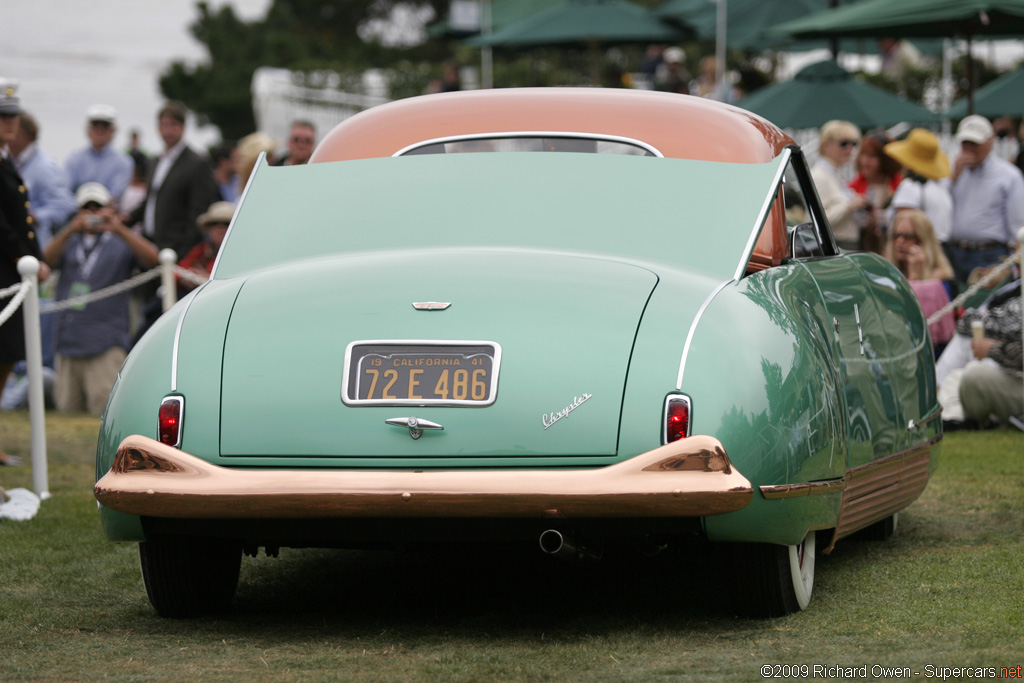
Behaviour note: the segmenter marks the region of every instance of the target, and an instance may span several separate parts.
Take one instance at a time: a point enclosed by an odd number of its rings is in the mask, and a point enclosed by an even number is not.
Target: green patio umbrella
[[[1024,34],[1024,0],[865,0],[776,25],[766,33],[772,35],[805,38],[840,36],[866,36],[908,38],[919,37],[959,37],[968,41],[967,59],[971,60],[970,41],[977,36],[1011,36]],[[968,109],[973,111],[973,82],[968,87]],[[969,78],[972,71],[969,64]]]
[[[787,36],[766,39],[762,34],[764,29],[777,23],[802,17],[828,7],[829,0],[727,0],[726,11],[727,41],[729,48],[762,50],[794,42]],[[653,11],[656,15],[667,20],[681,20],[692,26],[700,38],[713,41],[717,36],[717,3],[713,0],[667,0]],[[814,41],[812,47],[821,47],[825,45],[822,41]]]
[[[805,39],[795,40],[787,35],[766,35],[765,30],[777,24],[805,17],[827,9],[832,6],[833,0],[727,0],[726,10],[727,40],[730,49],[760,50],[784,48],[789,51],[803,51],[831,47],[827,41],[819,39]],[[653,11],[659,17],[669,20],[677,19],[684,21],[696,30],[698,37],[709,40],[716,38],[717,21],[716,0],[666,0]],[[838,48],[844,52],[862,54],[873,54],[879,51],[875,40],[842,40]],[[932,53],[941,48],[941,43],[937,41],[914,42],[924,52]]]
[[[993,119],[1008,116],[1014,118],[1020,118],[1024,108],[1024,66],[1005,74],[983,86],[974,93],[974,113]],[[964,98],[955,103],[946,114],[952,119],[959,119],[968,115],[968,100]]]
[[[982,35],[1007,36],[1024,34],[1024,0],[865,0],[819,12],[812,15],[778,24],[767,31],[768,34],[801,38],[840,36],[939,37],[965,37]]]
[[[797,129],[817,128],[831,119],[847,120],[863,129],[891,126],[903,122],[919,125],[933,123],[937,117],[931,111],[915,103],[901,99],[886,91],[855,79],[851,73],[843,69],[832,59],[806,66],[790,80],[761,88],[738,102],[739,106],[766,118],[782,128]]]
[[[590,46],[632,43],[665,42],[689,38],[693,33],[664,22],[645,8],[625,0],[559,0],[546,9],[499,28],[487,36],[482,35],[466,40],[469,45],[512,48],[573,45]]]
[[[558,0],[490,0],[490,12],[491,30],[496,31],[507,25],[514,23],[546,9],[558,2]],[[479,33],[479,29],[472,30],[462,29],[453,25],[447,17],[427,26],[426,30],[429,38],[444,39],[464,38]]]

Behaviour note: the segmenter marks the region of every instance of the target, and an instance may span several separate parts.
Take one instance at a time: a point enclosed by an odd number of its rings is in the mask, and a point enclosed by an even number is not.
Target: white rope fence
[[[0,313],[0,325],[4,324],[14,313],[22,303],[26,297],[31,286],[27,281],[22,283],[13,285],[0,291],[0,299],[6,298],[12,295],[15,295],[12,300]]]
[[[6,322],[23,305],[31,442],[31,460],[34,491],[42,501],[49,498],[45,427],[45,401],[43,389],[40,314],[56,312],[84,305],[128,291],[158,277],[163,281],[163,307],[165,311],[177,301],[176,276],[198,285],[206,282],[206,278],[176,265],[177,256],[173,249],[164,249],[159,253],[160,265],[117,284],[88,294],[40,306],[38,278],[41,263],[32,256],[21,257],[17,266],[23,282],[0,290],[0,301],[12,297],[0,313],[0,326]]]
[[[926,322],[930,325],[936,323],[946,315],[957,309],[967,300],[983,288],[987,288],[1001,281],[1013,265],[1020,262],[1022,250],[1024,250],[1024,244],[1018,238],[1018,250],[1008,256],[1004,260],[953,300],[930,316]],[[1023,227],[1018,237],[1024,233]]]

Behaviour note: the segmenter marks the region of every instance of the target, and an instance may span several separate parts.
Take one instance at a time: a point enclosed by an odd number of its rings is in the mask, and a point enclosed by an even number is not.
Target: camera
[[[85,215],[86,226],[89,231],[94,232],[98,232],[105,221],[104,216],[96,215]]]

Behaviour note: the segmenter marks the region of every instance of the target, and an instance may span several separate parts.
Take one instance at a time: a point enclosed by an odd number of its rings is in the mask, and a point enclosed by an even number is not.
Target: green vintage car
[[[885,538],[894,528],[896,514],[919,496],[937,462],[941,430],[929,330],[913,292],[897,270],[875,254],[838,252],[799,148],[772,124],[739,109],[686,95],[597,89],[526,89],[432,95],[384,105],[350,118],[324,138],[308,167],[271,167],[261,161],[251,177],[209,281],[165,313],[131,352],[111,394],[98,441],[96,494],[106,535],[113,541],[138,542],[146,589],[159,615],[189,616],[224,608],[235,592],[242,555],[288,547],[373,547],[454,542],[527,543],[570,560],[620,550],[699,545],[720,550],[731,568],[728,593],[738,613],[776,616],[805,608],[810,600],[816,555],[860,529]]]

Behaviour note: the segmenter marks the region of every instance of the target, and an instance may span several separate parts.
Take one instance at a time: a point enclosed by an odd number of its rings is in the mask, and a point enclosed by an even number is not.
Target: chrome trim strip
[[[633,145],[641,148],[660,158],[664,158],[663,154],[656,148],[647,143],[629,137],[603,134],[560,131],[493,131],[495,132],[440,137],[414,143],[403,148],[392,155],[394,157],[402,156],[413,150],[433,144],[483,139],[498,139],[520,137],[556,137],[584,139],[623,143]]]
[[[762,485],[758,487],[766,499],[780,499],[798,497],[808,495],[822,495],[845,490],[853,478],[859,477],[874,470],[898,463],[926,452],[943,438],[937,437],[899,452],[847,470],[843,479],[792,484],[772,485]]]
[[[920,427],[939,418],[942,413],[942,408],[940,404],[938,407],[934,408],[931,412],[920,419],[920,421],[916,422],[916,427]]]
[[[699,308],[692,322],[685,341],[680,363],[677,379],[676,390],[681,392],[685,366],[692,340],[697,326],[704,312],[711,302],[724,287],[736,281],[735,278],[723,282],[712,291]]]
[[[483,407],[493,404],[497,396],[498,381],[500,373],[501,347],[497,342],[481,340],[376,339],[378,340],[358,340],[350,342],[346,347],[341,388],[341,399],[345,405],[354,406],[458,406]],[[493,371],[489,391],[490,400],[486,402],[465,400],[410,399],[366,400],[353,399],[348,395],[349,371],[354,347],[361,345],[376,345],[450,346],[487,346],[493,348]]]
[[[235,212],[223,239],[221,247],[218,251],[210,273],[210,279],[214,279],[224,246],[229,239],[233,228],[235,224],[235,219],[256,176],[261,167],[265,166],[266,152],[261,152],[254,167],[236,204]]]
[[[841,492],[846,488],[846,479],[836,479],[838,480],[779,485],[763,485],[758,488],[766,499],[782,499],[799,497],[811,495],[823,495]]]
[[[733,279],[738,281],[743,275],[752,256],[758,237],[766,222],[772,205],[776,198],[793,151],[786,147],[778,157],[782,159],[777,174],[771,183],[771,188],[759,213],[759,219],[752,229],[746,245],[741,255],[741,259],[734,273]]]
[[[939,435],[921,443],[917,444],[898,452],[852,468],[847,470],[846,477],[848,479],[852,476],[860,475],[873,469],[888,465],[898,461],[918,455],[929,450],[943,439],[943,435]]]
[[[170,391],[174,392],[177,391],[177,379],[178,361],[180,337],[183,324],[186,315],[192,303],[197,298],[193,295],[187,302],[181,313],[175,331],[172,349],[171,372],[171,383]]]

